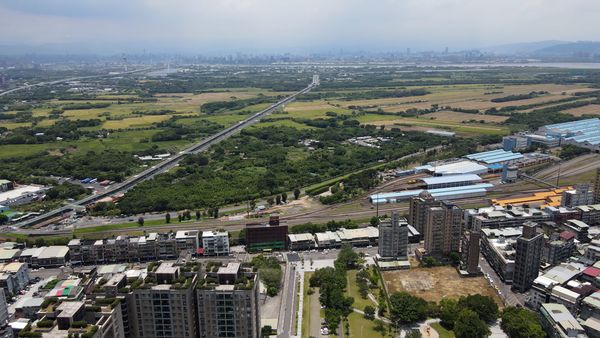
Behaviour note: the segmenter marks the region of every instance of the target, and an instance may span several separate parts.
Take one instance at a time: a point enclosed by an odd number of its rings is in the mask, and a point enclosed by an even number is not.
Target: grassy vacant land
[[[428,301],[438,302],[445,297],[456,298],[473,294],[480,294],[491,297],[497,302],[499,306],[503,306],[501,300],[495,291],[489,284],[484,277],[461,278],[453,267],[445,266],[440,267],[426,268],[412,268],[408,270],[386,271],[382,273],[387,289],[391,293],[404,291],[423,298]]]
[[[432,323],[430,326],[436,331],[438,332],[440,338],[454,338],[455,336],[453,331],[445,329],[440,323]]]
[[[353,307],[360,310],[364,310],[365,307],[369,305],[377,309],[377,306],[369,298],[363,299],[360,295],[358,285],[356,282],[356,278],[357,270],[348,270],[347,273],[347,291],[346,289],[348,295],[354,298]]]

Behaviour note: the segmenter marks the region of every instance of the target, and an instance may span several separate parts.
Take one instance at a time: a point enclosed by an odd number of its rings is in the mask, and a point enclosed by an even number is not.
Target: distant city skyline
[[[245,0],[201,1],[179,0],[166,1],[150,0],[89,0],[85,1],[63,0],[5,0],[0,5],[0,45],[23,46],[57,46],[67,52],[81,51],[93,53],[140,52],[145,49],[151,52],[169,52],[219,54],[240,52],[249,53],[304,53],[329,52],[338,50],[383,52],[433,50],[442,52],[447,47],[452,51],[524,42],[551,40],[569,41],[596,40],[599,28],[600,2],[581,0],[564,1],[554,0],[440,0],[436,1],[410,0],[403,1],[331,0],[324,1],[310,0]]]

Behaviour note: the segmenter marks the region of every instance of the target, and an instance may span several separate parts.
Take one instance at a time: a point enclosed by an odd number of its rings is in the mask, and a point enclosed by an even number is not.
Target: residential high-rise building
[[[538,275],[544,243],[544,239],[543,234],[537,234],[537,223],[531,222],[526,222],[523,226],[523,232],[516,242],[515,268],[513,278],[512,288],[519,292],[524,292],[530,289],[535,279]]]
[[[229,255],[229,243],[228,232],[224,231],[204,231],[202,234],[202,244],[203,254],[206,256],[225,256]]]
[[[405,218],[400,218],[397,212],[393,212],[391,219],[382,220],[379,225],[379,245],[378,247],[379,259],[384,260],[407,260],[408,242],[408,224]]]
[[[412,225],[419,233],[423,233],[424,229],[425,219],[426,219],[425,214],[427,209],[432,206],[438,205],[441,203],[435,200],[428,192],[425,191],[421,193],[416,197],[413,197],[410,201],[408,223]]]
[[[589,205],[594,203],[595,193],[590,188],[590,184],[582,184],[576,186],[571,190],[567,190],[562,193],[561,202],[561,206],[572,208],[581,205]]]
[[[196,292],[199,338],[219,338],[223,337],[256,338],[260,336],[259,293],[259,287],[258,276],[250,270],[244,270],[238,262],[231,262],[224,266],[219,267],[215,273],[214,268],[206,271],[204,277],[200,279]]]
[[[446,256],[452,252],[459,252],[462,229],[462,220],[463,214],[462,209],[455,205],[445,202],[440,202],[438,206],[430,206],[425,208],[424,239],[424,244],[427,254],[436,257],[441,257]]]
[[[598,168],[597,170],[596,168],[596,173],[595,177],[593,190],[594,198],[594,202],[595,204],[600,203],[600,168]]]
[[[131,332],[135,338],[158,337],[171,338],[188,337],[197,337],[197,326],[194,296],[197,278],[194,272],[187,276],[183,268],[172,263],[162,263],[157,267],[153,267],[143,284],[133,288],[129,320],[132,325]]]
[[[470,274],[480,274],[479,264],[480,242],[480,232],[476,231],[466,231],[463,235],[461,245],[461,255],[463,268]]]

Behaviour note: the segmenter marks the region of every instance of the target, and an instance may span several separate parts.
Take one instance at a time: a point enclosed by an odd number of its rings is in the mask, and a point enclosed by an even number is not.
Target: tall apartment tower
[[[219,267],[217,273],[207,271],[199,286],[196,290],[199,338],[219,338],[223,337],[256,338],[260,336],[259,292],[258,276],[251,271],[244,271],[239,262],[230,262],[225,266]]]
[[[381,260],[407,260],[408,242],[408,224],[405,218],[400,218],[397,212],[393,212],[391,219],[382,220],[379,225],[379,240],[378,252]]]
[[[186,277],[185,273],[181,267],[166,262],[160,264],[157,269],[148,273],[154,283],[144,283],[144,287],[134,289],[131,295],[132,300],[129,319],[132,325],[132,332],[134,338],[159,337],[169,338],[192,337],[197,337],[197,319],[194,298],[194,292],[197,280],[196,276]]]
[[[463,235],[461,245],[461,255],[463,268],[470,274],[480,274],[479,264],[480,244],[480,232],[474,231],[466,231]]]
[[[428,192],[424,191],[416,197],[414,197],[410,200],[409,213],[408,223],[414,227],[419,233],[424,233],[424,226],[426,218],[426,211],[429,207],[434,206],[440,205],[440,202],[435,200]]]
[[[596,175],[595,177],[593,190],[594,198],[594,203],[600,203],[600,169],[599,167],[596,171]]]
[[[462,232],[462,220],[463,216],[462,209],[455,205],[445,202],[440,202],[438,206],[430,206],[425,209],[424,240],[425,249],[429,255],[436,257],[448,256],[451,252],[459,252]]]
[[[535,279],[538,275],[544,243],[543,234],[537,234],[537,224],[533,222],[526,222],[523,226],[523,234],[516,240],[516,248],[515,267],[512,288],[520,293],[529,290]]]

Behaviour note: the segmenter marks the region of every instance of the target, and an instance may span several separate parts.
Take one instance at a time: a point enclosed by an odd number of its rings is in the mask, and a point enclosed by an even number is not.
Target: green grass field
[[[371,306],[375,308],[377,306],[369,298],[363,299],[360,295],[358,286],[356,280],[357,270],[348,270],[347,273],[347,281],[348,285],[346,291],[348,295],[354,298],[353,307],[358,309],[362,311],[367,306]]]
[[[455,336],[453,331],[445,329],[440,323],[432,323],[431,326],[434,330],[438,332],[440,338],[454,338]]]

